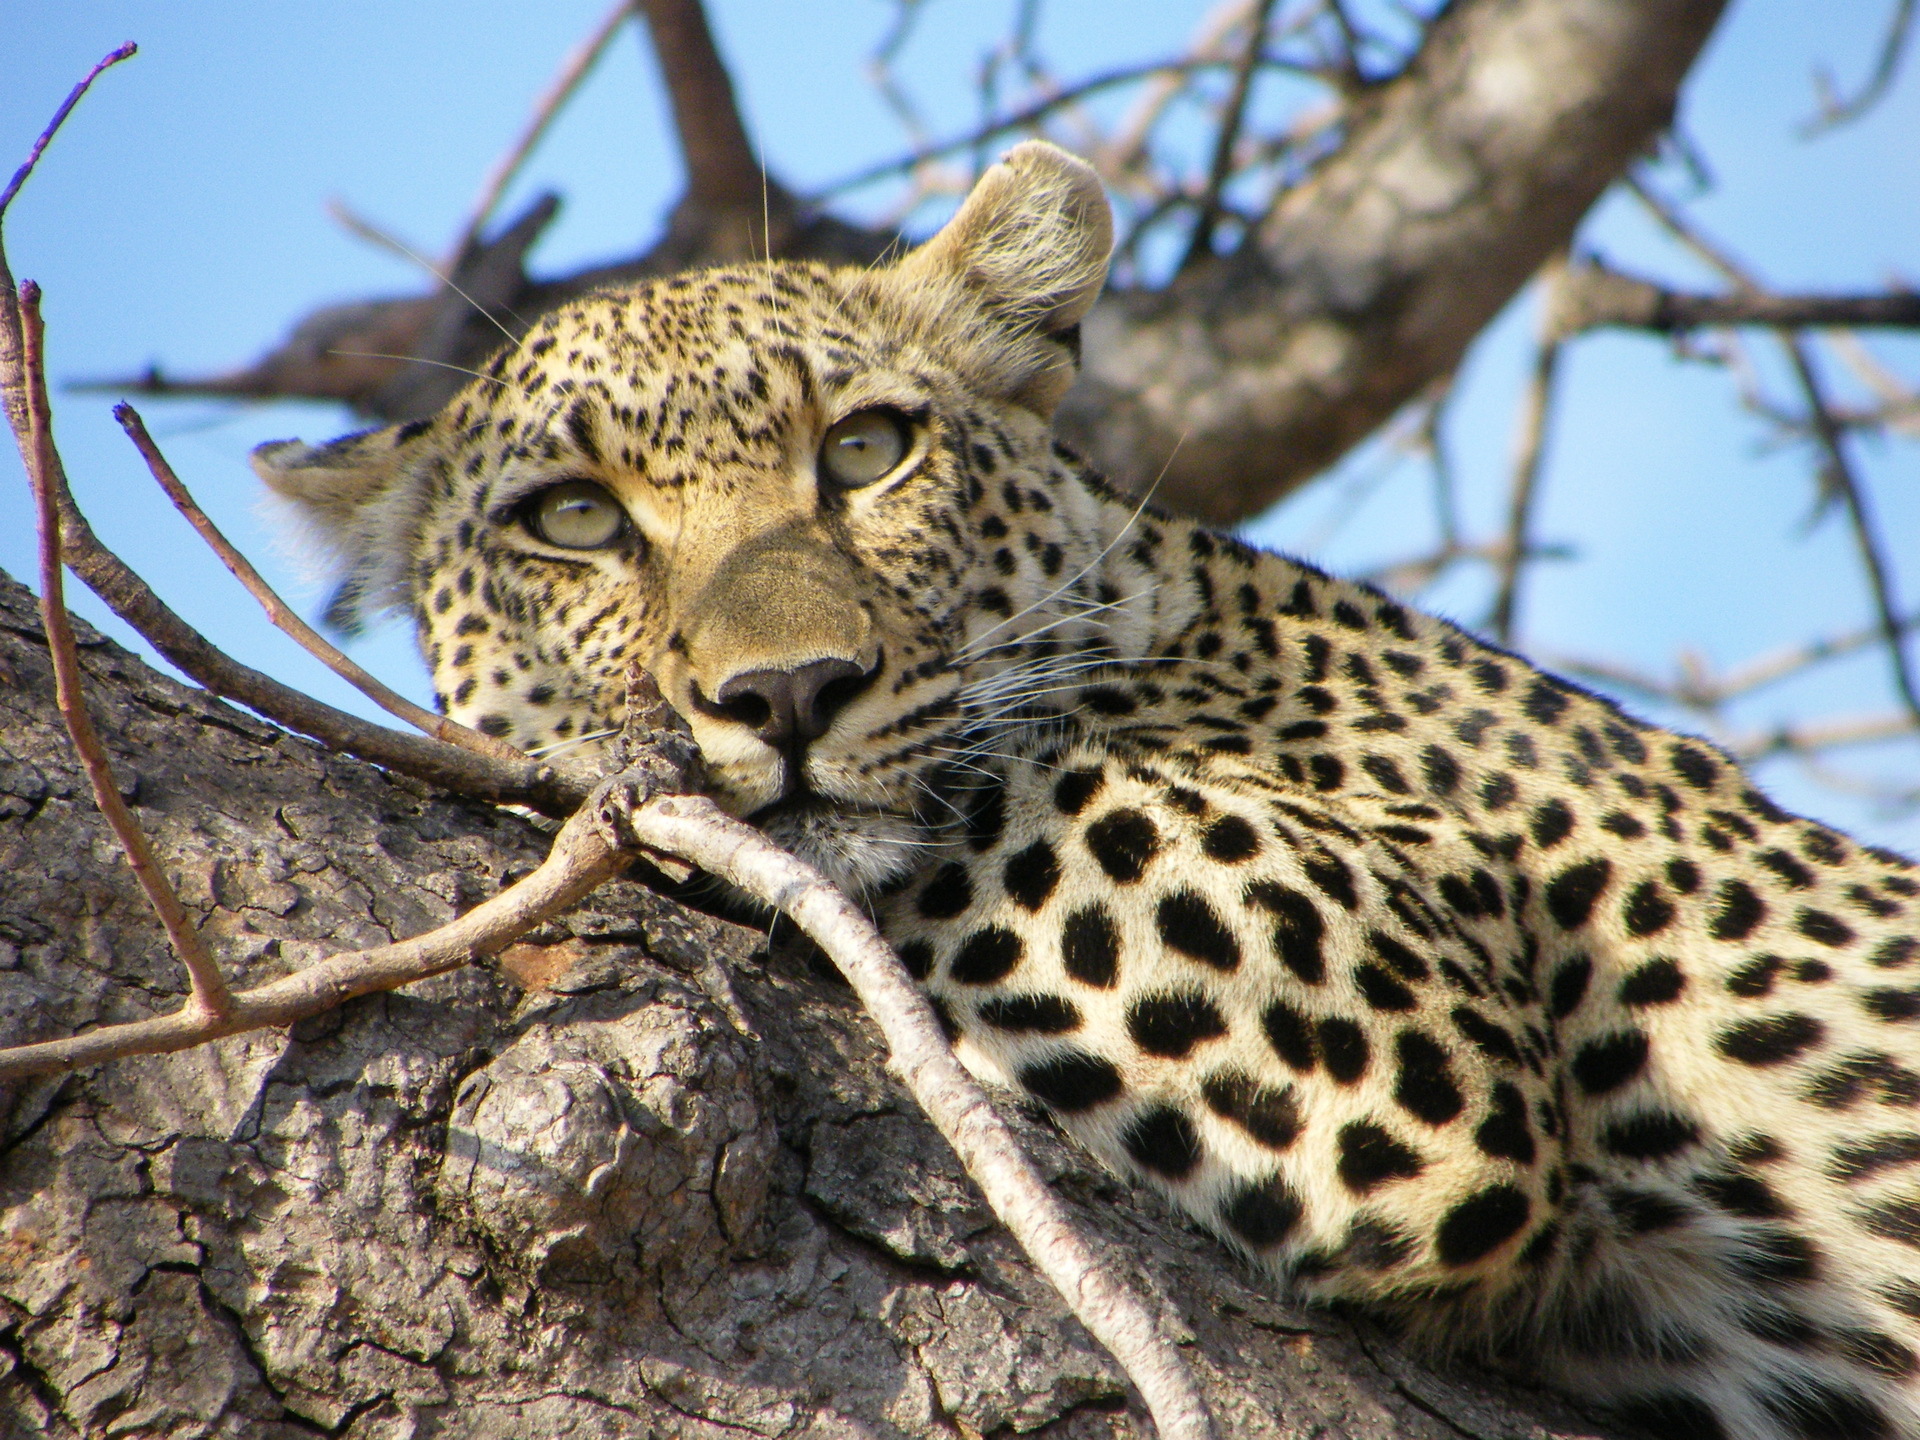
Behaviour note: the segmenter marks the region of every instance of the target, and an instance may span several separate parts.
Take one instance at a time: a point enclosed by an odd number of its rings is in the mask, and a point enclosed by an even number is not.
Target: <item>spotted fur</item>
[[[435,419],[320,446],[263,446],[261,471],[313,521],[345,565],[340,614],[390,604],[413,614],[446,711],[530,748],[577,744],[616,723],[626,662],[644,661],[687,715],[712,768],[714,795],[866,897],[977,1073],[1026,1091],[1112,1168],[1156,1186],[1299,1294],[1369,1307],[1423,1341],[1507,1360],[1667,1436],[1784,1440],[1920,1437],[1920,869],[1778,809],[1710,744],[1663,731],[1391,597],[1142,506],[1110,489],[1049,432],[1106,259],[1107,211],[1089,172],[1050,147],[1023,145],[992,171],[946,231],[896,266],[865,272],[781,263],[712,271],[588,297],[545,319]],[[884,482],[842,491],[821,478],[818,448],[836,419],[877,405],[906,418],[909,454]],[[858,680],[820,690],[821,734],[795,740],[716,700],[731,682],[830,662]],[[526,497],[577,478],[600,484],[630,519],[617,544],[570,554],[529,533]]]

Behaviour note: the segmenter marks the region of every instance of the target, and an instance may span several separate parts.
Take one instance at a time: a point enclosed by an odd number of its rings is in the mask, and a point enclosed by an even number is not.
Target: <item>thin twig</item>
[[[634,0],[618,0],[591,34],[570,53],[538,101],[519,138],[487,175],[460,235],[449,252],[444,269],[455,274],[476,245],[505,192],[560,111],[590,73],[624,22],[635,12]]]
[[[1889,90],[1907,47],[1916,14],[1915,0],[1898,0],[1868,79],[1854,98],[1842,100],[1836,92],[1830,76],[1824,70],[1816,74],[1816,87],[1820,92],[1820,111],[1800,127],[1801,138],[1811,138],[1827,130],[1852,122],[1874,106]]]
[[[17,169],[4,189],[0,191],[0,221],[34,169],[53,138],[96,78],[107,69],[135,55],[138,47],[130,41],[108,53],[74,86],[37,138],[26,159]]]
[[[390,945],[335,955],[281,979],[231,996],[229,1009],[220,1017],[196,1012],[193,1007],[147,1020],[101,1027],[69,1038],[0,1050],[0,1082],[28,1075],[65,1071],[131,1055],[170,1053],[238,1033],[288,1025],[332,1009],[358,995],[391,990],[457,967],[506,947],[520,935],[564,911],[624,868],[631,858],[611,848],[583,816],[562,828],[545,862],[530,875],[440,929]]]
[[[51,414],[44,379],[44,336],[38,286],[29,280],[19,291],[23,360],[29,378],[26,433],[16,435],[35,502],[39,537],[40,607],[55,676],[57,704],[90,783],[101,814],[116,837],[147,900],[190,978],[188,1010],[201,1019],[218,1022],[231,1012],[231,998],[222,975],[161,868],[146,835],[120,795],[108,757],[86,710],[77,651],[64,600],[60,520],[52,477],[54,468]]]
[[[1489,627],[1495,638],[1504,644],[1512,642],[1519,589],[1525,564],[1532,551],[1530,536],[1549,428],[1555,381],[1563,341],[1552,324],[1554,286],[1565,255],[1547,266],[1542,278],[1547,291],[1543,304],[1544,324],[1522,406],[1516,438],[1507,523],[1495,599],[1490,612]]]
[[[152,439],[138,413],[126,403],[115,405],[113,414],[141,454],[153,476],[170,500],[266,613],[270,621],[341,678],[393,716],[442,741],[508,763],[526,762],[530,757],[509,743],[427,710],[393,691],[324,639],[291,609],[232,545],[199,506]]]
[[[1202,194],[1189,243],[1179,268],[1185,269],[1212,255],[1214,232],[1219,219],[1222,194],[1234,170],[1233,161],[1253,83],[1265,41],[1274,0],[1257,0],[1249,19],[1245,45],[1235,63],[1231,87],[1221,117],[1205,187]]]

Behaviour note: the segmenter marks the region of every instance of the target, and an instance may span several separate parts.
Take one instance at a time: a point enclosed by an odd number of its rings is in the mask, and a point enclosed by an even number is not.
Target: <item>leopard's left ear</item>
[[[1113,238],[1111,210],[1094,169],[1058,147],[1042,141],[1026,141],[985,172],[949,224],[895,267],[895,274],[908,281],[958,281],[991,311],[1015,325],[1053,337],[1067,336],[1092,307],[1104,286]]]
[[[357,631],[371,612],[405,603],[400,590],[418,521],[416,470],[423,437],[432,422],[413,422],[350,435],[317,447],[295,439],[263,443],[250,454],[253,468],[275,494],[291,504],[307,537],[334,561],[337,585],[324,615],[329,626],[347,632]]]

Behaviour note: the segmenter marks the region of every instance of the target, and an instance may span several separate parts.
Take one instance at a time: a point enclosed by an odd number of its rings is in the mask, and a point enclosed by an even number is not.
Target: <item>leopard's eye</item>
[[[896,469],[909,447],[906,421],[892,409],[874,408],[856,412],[835,423],[827,432],[820,451],[819,469],[835,486],[850,489],[868,486]]]
[[[617,539],[626,530],[627,514],[604,488],[590,481],[567,481],[536,493],[526,504],[524,511],[527,527],[538,538],[557,547],[580,550],[603,548]]]

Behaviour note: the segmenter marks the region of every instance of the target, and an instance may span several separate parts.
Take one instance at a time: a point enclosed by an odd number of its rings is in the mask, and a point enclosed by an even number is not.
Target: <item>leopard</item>
[[[1030,140],[987,169],[951,219],[922,245],[867,268],[775,260],[679,274],[571,299],[494,356],[439,414],[318,444],[271,442],[253,460],[332,566],[336,624],[410,616],[444,713],[535,754],[606,754],[619,735],[629,666],[644,666],[691,727],[713,797],[867,906],[975,1075],[1035,1105],[1122,1179],[1155,1188],[1288,1295],[1377,1317],[1418,1346],[1507,1366],[1671,1440],[1916,1440],[1920,1420],[1920,868],[1778,806],[1711,742],[1667,730],[1391,594],[1186,520],[1108,482],[1054,434],[1112,249],[1112,214],[1095,172],[1060,148]]]

